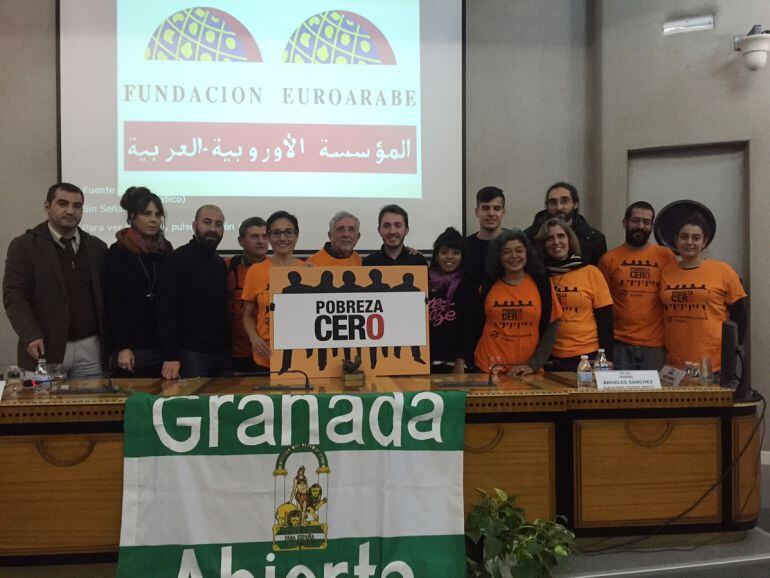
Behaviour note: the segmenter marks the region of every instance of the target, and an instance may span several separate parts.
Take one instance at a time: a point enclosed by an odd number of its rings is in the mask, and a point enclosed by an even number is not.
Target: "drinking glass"
[[[5,374],[6,382],[6,387],[10,394],[14,396],[21,390],[22,384],[22,373],[20,369],[17,365],[10,365],[7,369]]]
[[[713,379],[713,373],[712,369],[711,360],[709,357],[703,357],[700,363],[700,381],[707,383],[711,383]]]
[[[57,363],[50,363],[45,366],[51,380],[50,389],[51,393],[54,393],[62,388],[62,385],[67,376],[63,364]]]
[[[490,373],[489,377],[490,383],[498,383],[500,375],[506,373],[507,369],[508,368],[500,366],[496,367],[495,366],[503,363],[504,361],[502,357],[498,356],[491,356],[489,360],[490,369]]]

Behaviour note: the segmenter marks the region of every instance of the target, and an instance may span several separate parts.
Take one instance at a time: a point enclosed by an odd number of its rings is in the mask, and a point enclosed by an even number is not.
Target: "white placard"
[[[3,392],[4,394],[4,389],[6,385],[6,381],[0,381],[0,400],[2,400]]]
[[[658,372],[654,371],[596,371],[594,372],[598,390],[661,390],[661,385],[660,378]]]
[[[678,387],[681,381],[686,376],[686,371],[667,365],[660,370],[660,379],[662,383],[672,387]]]
[[[426,346],[426,296],[420,291],[402,292],[358,293],[338,293],[274,294],[273,335],[273,347],[277,349],[314,349],[348,347],[395,346]]]

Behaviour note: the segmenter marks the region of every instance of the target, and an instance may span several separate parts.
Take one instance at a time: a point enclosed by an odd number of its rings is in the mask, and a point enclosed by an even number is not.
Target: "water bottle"
[[[51,377],[49,373],[48,374],[46,359],[41,357],[37,362],[37,366],[34,372],[33,383],[33,392],[36,394],[46,393],[50,392],[51,382]]]
[[[594,371],[606,371],[610,370],[610,364],[606,356],[604,349],[599,349],[594,363]]]
[[[592,379],[593,377],[591,365],[587,355],[581,355],[581,359],[577,368],[577,385],[578,389],[592,388]]]

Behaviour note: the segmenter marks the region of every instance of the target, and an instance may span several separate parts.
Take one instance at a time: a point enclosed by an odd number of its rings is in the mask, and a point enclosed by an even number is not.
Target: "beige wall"
[[[474,214],[476,191],[487,185],[500,186],[506,193],[508,204],[505,226],[522,228],[530,225],[535,212],[543,208],[545,192],[553,182],[565,180],[585,191],[583,211],[591,219],[598,211],[598,203],[593,193],[592,171],[586,169],[592,158],[590,131],[586,128],[591,118],[587,105],[592,102],[588,94],[592,51],[590,33],[591,3],[584,0],[568,2],[561,0],[466,0],[466,225],[469,233],[479,229]]]
[[[1,0],[0,5],[0,173],[2,177],[2,208],[0,212],[0,248],[4,264],[5,252],[12,238],[45,218],[42,206],[47,187],[56,181],[57,173],[55,11],[53,0]],[[0,367],[15,360],[16,338],[5,315],[1,315],[0,324]]]

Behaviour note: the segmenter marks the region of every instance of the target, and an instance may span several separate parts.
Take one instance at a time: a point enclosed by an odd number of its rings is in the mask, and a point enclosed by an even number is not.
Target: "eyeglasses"
[[[297,231],[293,229],[289,229],[281,230],[276,229],[276,230],[269,230],[269,236],[274,239],[279,239],[277,238],[283,237],[290,240],[296,237]]]
[[[573,199],[569,196],[566,196],[558,198],[549,198],[547,201],[547,205],[550,206],[568,205]]]

